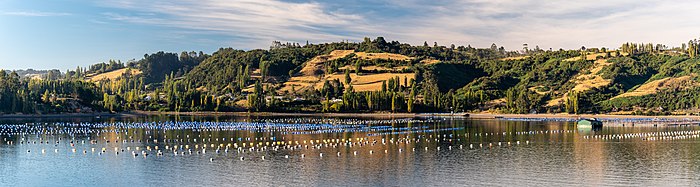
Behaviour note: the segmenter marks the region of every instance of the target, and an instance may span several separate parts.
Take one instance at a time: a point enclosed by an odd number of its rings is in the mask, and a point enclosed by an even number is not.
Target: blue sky
[[[447,45],[451,44],[487,47],[493,42],[508,49],[520,49],[523,43],[544,48],[617,47],[624,42],[650,42],[676,46],[700,35],[700,22],[694,21],[700,2],[692,1],[623,0],[611,1],[596,0],[578,1],[538,0],[465,0],[459,1],[437,0],[428,1],[414,0],[359,0],[355,1],[261,0],[107,0],[98,1],[76,0],[0,0],[0,69],[71,69],[113,59],[125,61],[142,58],[144,54],[160,51],[178,52],[185,51],[203,51],[210,54],[222,46],[244,49],[267,48],[273,40],[304,43],[308,40],[313,43],[347,40],[360,41],[365,36],[383,36],[387,39],[419,45],[426,41]]]

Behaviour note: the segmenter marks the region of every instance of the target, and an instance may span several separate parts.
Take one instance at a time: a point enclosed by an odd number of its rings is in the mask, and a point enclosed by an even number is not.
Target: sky
[[[700,36],[700,22],[696,21],[700,1],[681,0],[675,1],[645,0],[589,0],[581,1],[559,0],[429,0],[337,0],[333,1],[315,0],[139,0],[0,0],[0,69],[73,69],[113,59],[124,61],[143,58],[144,54],[158,52],[202,51],[210,54],[222,47],[245,49],[269,48],[271,41],[325,43],[345,40],[360,41],[365,37],[383,36],[387,40],[420,45],[425,41],[447,46],[451,44],[478,47],[489,47],[493,42],[510,50],[521,49],[524,43],[546,49],[576,49],[582,46],[616,48],[625,42],[661,43],[670,46],[676,46]]]

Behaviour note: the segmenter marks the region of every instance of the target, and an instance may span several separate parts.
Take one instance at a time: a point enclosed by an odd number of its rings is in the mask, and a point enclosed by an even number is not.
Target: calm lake
[[[177,117],[143,117],[119,119],[76,119],[0,120],[0,132],[2,140],[0,147],[0,186],[602,186],[696,186],[700,185],[700,143],[698,126],[641,127],[604,127],[600,129],[578,129],[573,122],[557,121],[528,121],[433,118],[399,119],[297,118]]]

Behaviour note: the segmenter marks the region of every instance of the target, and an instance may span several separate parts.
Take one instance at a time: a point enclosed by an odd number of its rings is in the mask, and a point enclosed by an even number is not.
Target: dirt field
[[[96,81],[100,81],[110,79],[108,80],[113,80],[117,78],[122,76],[129,70],[132,75],[137,75],[141,73],[141,71],[136,69],[135,69],[124,68],[120,69],[108,72],[90,76],[86,78],[86,80],[95,82]]]
[[[700,85],[700,84],[692,79],[697,75],[693,75],[691,76],[685,76],[673,78],[669,77],[657,80],[652,81],[644,84],[640,86],[636,89],[630,92],[625,93],[612,98],[612,99],[625,97],[642,96],[647,95],[654,94],[662,90],[668,89],[679,88],[686,88]]]
[[[501,60],[505,61],[506,60],[517,60],[529,58],[531,56],[519,56],[517,57],[512,57],[502,58]]]
[[[381,73],[379,74],[367,74],[359,76],[355,74],[350,74],[351,79],[352,79],[351,83],[355,91],[374,91],[381,90],[382,81],[387,80],[391,78],[399,77],[400,81],[403,86],[404,82],[404,78],[409,79],[407,80],[415,79],[415,73]],[[338,79],[344,81],[345,75],[340,73],[335,74],[326,76],[325,79],[330,80]],[[315,89],[320,89],[324,86],[322,82],[315,85]]]
[[[373,70],[382,71],[401,71],[410,67],[406,66],[399,66],[390,68],[377,66],[364,66],[363,65],[362,70],[367,71],[375,71]],[[354,66],[345,66],[337,69],[343,71],[347,69],[352,70],[356,69],[355,68]]]
[[[335,73],[323,76],[326,73],[323,69],[323,63],[332,60],[345,57],[350,54],[355,54],[357,58],[370,59],[409,60],[413,58],[404,55],[388,53],[375,53],[355,52],[352,50],[336,50],[327,55],[322,55],[315,57],[304,65],[300,73],[293,77],[282,85],[282,89],[277,90],[281,93],[286,92],[291,92],[293,87],[295,92],[301,92],[310,89],[321,89],[325,80],[339,79],[344,82],[344,73]],[[354,73],[351,74],[353,88],[357,91],[366,91],[381,90],[381,81],[398,76],[403,84],[404,77],[411,79],[415,78],[413,73],[391,73],[369,74],[365,74],[358,76]],[[362,70],[376,70],[399,71],[409,67],[401,66],[392,68],[388,68],[376,66],[363,66]],[[352,69],[353,67],[346,66],[339,68],[341,71],[348,68]]]
[[[603,79],[602,75],[597,74],[605,67],[612,64],[603,59],[599,59],[601,60],[596,60],[594,66],[586,73],[582,73],[576,76],[574,80],[577,85],[572,89],[575,91],[584,91],[609,85],[612,81],[609,79]]]
[[[581,92],[589,90],[594,88],[598,88],[609,85],[613,81],[609,79],[605,79],[600,75],[598,74],[603,68],[612,64],[612,63],[608,62],[604,59],[600,59],[595,61],[593,67],[587,71],[581,72],[572,80],[575,84],[573,91]],[[561,98],[556,98],[549,101],[546,106],[554,106],[558,105],[565,100],[565,96]],[[565,95],[568,95],[568,91]]]
[[[303,76],[310,76],[319,75],[319,71],[323,72],[323,63],[328,62],[326,61],[342,58],[354,52],[353,50],[334,50],[336,51],[332,51],[329,55],[320,55],[315,57],[311,60],[307,62],[300,72]]]
[[[399,54],[387,53],[370,53],[360,52],[356,52],[355,54],[358,58],[369,59],[367,60],[378,59],[398,60],[410,60],[414,58]]]
[[[420,62],[427,65],[439,63],[441,61],[434,59],[425,59]]]

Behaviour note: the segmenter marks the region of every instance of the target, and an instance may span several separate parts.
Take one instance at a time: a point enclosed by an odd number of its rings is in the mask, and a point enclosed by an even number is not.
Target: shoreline
[[[146,115],[176,115],[199,116],[257,116],[261,117],[268,116],[289,116],[312,117],[459,117],[475,119],[517,118],[540,118],[544,119],[559,118],[567,118],[571,119],[586,118],[608,118],[621,119],[644,118],[655,118],[678,119],[690,118],[693,119],[700,119],[700,116],[682,115],[659,115],[655,116],[635,115],[603,114],[499,114],[477,113],[455,113],[451,115],[450,113],[299,113],[277,112],[168,112],[146,111],[134,111],[133,114]],[[463,116],[463,114],[467,114],[469,116]]]
[[[542,119],[563,118],[573,119],[586,118],[604,118],[621,119],[644,118],[684,119],[687,118],[700,120],[700,116],[680,115],[667,115],[655,116],[633,115],[603,114],[499,114],[479,113],[456,113],[452,114],[448,113],[299,113],[277,112],[169,112],[147,111],[129,111],[131,112],[113,113],[77,113],[55,114],[0,114],[0,119],[15,119],[38,118],[77,118],[100,117],[129,117],[152,116],[168,115],[197,116],[223,116],[246,117],[272,117],[276,116],[281,117],[295,116],[302,117],[366,117],[389,118],[436,117],[453,117],[460,118],[483,119],[510,118],[538,118]],[[463,115],[468,114],[468,116]]]
[[[285,116],[313,117],[418,117],[422,115],[415,113],[298,113],[276,112],[166,112],[144,111],[134,111],[135,114],[144,115],[173,115],[196,116],[236,116],[240,117],[251,116],[260,117]]]
[[[645,118],[653,118],[676,119],[682,119],[686,118],[695,119],[700,119],[700,116],[680,115],[659,115],[655,116],[635,115],[629,115],[607,114],[488,114],[474,113],[470,114],[470,118],[479,119],[493,119],[497,117],[508,118],[540,118],[544,119],[561,118],[575,119],[582,118],[603,118],[622,119]]]
[[[122,113],[76,113],[54,114],[4,114],[0,115],[0,119],[21,119],[38,118],[42,119],[53,118],[85,118],[108,117],[106,118],[113,117],[137,117],[143,115],[127,112]]]

